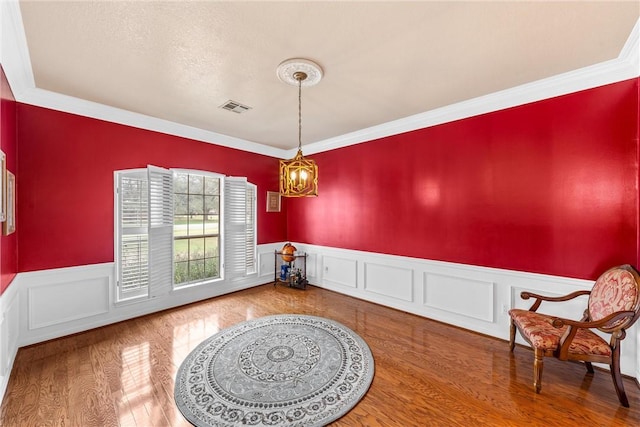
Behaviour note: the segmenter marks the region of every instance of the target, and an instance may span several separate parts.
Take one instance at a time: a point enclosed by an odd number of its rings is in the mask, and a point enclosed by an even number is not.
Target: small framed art
[[[281,202],[280,193],[278,192],[267,191],[267,202],[266,211],[269,212],[280,212],[281,208]]]
[[[15,187],[16,189],[15,180],[15,175],[9,171],[6,171],[6,181],[5,185],[6,203],[5,207],[6,219],[3,225],[3,234],[8,235],[15,232]]]
[[[6,219],[6,183],[5,185],[6,177],[6,157],[4,152],[0,151],[0,222],[4,222]]]

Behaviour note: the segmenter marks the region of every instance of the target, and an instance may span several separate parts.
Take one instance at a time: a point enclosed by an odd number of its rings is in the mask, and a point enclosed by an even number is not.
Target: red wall
[[[638,208],[638,78],[589,90],[314,155],[319,167],[319,198],[288,200],[288,240],[320,245],[564,276],[593,279],[609,266],[622,263],[637,264]]]
[[[144,167],[148,164],[169,168],[184,168],[210,171],[236,176],[245,176],[258,187],[258,243],[276,242],[286,240],[286,213],[265,213],[266,191],[277,191],[278,160],[274,158],[79,116],[18,103],[17,108],[20,173],[18,177],[19,187],[17,227],[21,229],[17,239],[20,252],[18,268],[20,272],[114,261],[114,238],[113,171],[118,170]]]
[[[0,145],[2,150],[6,156],[6,163],[7,169],[15,174],[17,170],[16,153],[16,102],[3,69],[0,65]],[[1,235],[0,240],[0,295],[5,291],[17,273],[17,231],[8,236]]]
[[[320,194],[317,198],[287,199],[283,213],[265,213],[265,191],[277,189],[277,159],[17,103],[18,165],[18,272],[113,261],[113,171],[153,164],[166,167],[201,169],[246,177],[258,185],[259,244],[287,240],[321,245],[580,278],[594,278],[611,264],[638,263],[638,136],[639,78],[315,155],[320,171]]]

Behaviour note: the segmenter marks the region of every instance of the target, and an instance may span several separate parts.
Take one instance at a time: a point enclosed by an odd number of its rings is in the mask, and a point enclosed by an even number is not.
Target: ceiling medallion
[[[308,87],[316,85],[323,78],[323,70],[318,64],[310,60],[298,58],[292,58],[284,61],[277,66],[277,77],[283,82],[290,85],[297,86],[300,84],[299,80],[293,75],[297,72],[303,72],[307,77],[300,83],[304,87]]]

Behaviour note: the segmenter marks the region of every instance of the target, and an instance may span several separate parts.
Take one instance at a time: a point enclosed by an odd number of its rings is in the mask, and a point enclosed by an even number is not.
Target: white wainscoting
[[[316,265],[309,268],[309,282],[317,286],[401,310],[505,340],[509,339],[509,323],[508,310],[513,307],[528,308],[532,302],[520,299],[520,293],[525,290],[548,295],[563,295],[580,289],[591,289],[593,281],[428,260],[294,243],[298,250],[306,252]],[[640,322],[637,322],[622,343],[621,369],[624,374],[640,380]],[[541,311],[564,317],[580,318],[586,304],[586,296],[569,302],[542,305]],[[517,343],[526,344],[518,335]],[[509,351],[505,341],[505,353]],[[315,267],[315,275],[310,274]]]
[[[322,267],[321,265],[322,276],[326,282],[340,287],[355,288],[357,285],[357,263],[351,259],[340,258],[327,255],[322,257]],[[299,252],[304,249],[298,248]],[[309,271],[308,276],[312,277]],[[317,261],[316,257],[313,258]]]
[[[531,302],[520,300],[520,291],[528,290],[538,293],[561,295],[580,289],[590,289],[594,282],[575,279],[373,253],[294,243],[298,250],[307,253],[307,273],[310,284],[506,340],[509,333],[508,309],[512,307],[527,308]],[[111,263],[20,273],[0,298],[0,397],[4,394],[15,356],[19,347],[82,331],[270,282],[274,276],[274,251],[282,248],[284,242],[258,246],[258,273],[247,278],[219,282],[212,286],[191,287],[134,303],[114,304],[114,267]],[[637,323],[629,332],[622,346],[621,368],[623,373],[640,380],[640,329]],[[586,301],[562,303],[562,308],[542,306],[547,312],[567,317],[580,317]],[[505,341],[505,355],[509,347]]]
[[[487,322],[494,322],[495,307],[495,282],[490,282],[430,273],[425,273],[424,282],[424,305],[431,308],[460,315]],[[452,295],[464,295],[464,298],[452,298]]]
[[[75,333],[170,308],[263,284],[273,280],[274,251],[282,247],[285,242],[258,246],[258,273],[242,279],[224,280],[209,286],[197,286],[176,290],[166,294],[133,302],[115,304],[114,264],[110,263],[19,273],[0,298],[0,397],[4,396],[9,376],[18,348],[24,346]]]
[[[0,397],[3,397],[18,349],[19,315],[18,317],[19,296],[18,292],[10,286],[0,297]]]
[[[364,286],[366,291],[397,299],[406,302],[414,302],[414,281],[413,270],[409,268],[392,266],[376,263],[368,263],[364,262]],[[389,283],[394,283],[393,287],[389,287]]]
[[[109,324],[147,314],[255,286],[273,280],[273,251],[283,246],[279,243],[258,246],[258,273],[247,277],[228,280],[222,280],[211,285],[186,287],[160,295],[131,302],[115,303],[115,278],[114,263],[109,263],[20,273],[9,288],[16,287],[20,296],[19,321],[19,347]]]
[[[637,383],[639,387],[640,385],[640,328],[636,328],[637,330],[636,336],[637,342],[637,353],[636,351],[637,359],[637,368],[635,377]]]
[[[67,323],[104,314],[108,314],[110,309],[109,293],[112,282],[111,277],[107,275],[99,277],[89,277],[85,279],[67,282],[52,283],[44,285],[34,286],[28,289],[27,293],[29,330],[36,330]],[[56,304],[51,304],[51,301],[56,301]]]

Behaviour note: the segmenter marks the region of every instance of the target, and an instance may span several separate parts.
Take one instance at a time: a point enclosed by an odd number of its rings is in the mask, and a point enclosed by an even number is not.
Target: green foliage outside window
[[[219,248],[220,179],[202,175],[183,173],[176,173],[174,177],[174,281],[176,285],[192,283],[220,277],[219,264],[220,257]]]

